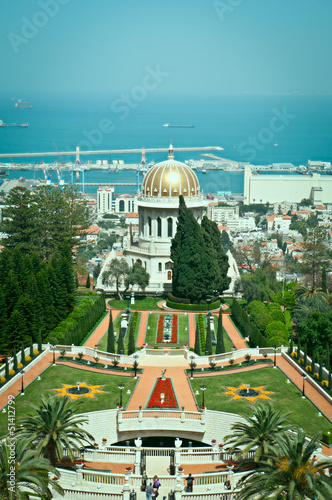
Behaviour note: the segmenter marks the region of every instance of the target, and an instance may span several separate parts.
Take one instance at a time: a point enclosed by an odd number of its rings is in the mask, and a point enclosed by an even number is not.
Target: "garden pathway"
[[[238,331],[233,324],[230,318],[230,314],[223,314],[223,326],[231,340],[237,349],[247,348],[248,347],[246,342],[245,341],[241,336]]]
[[[110,313],[108,312],[106,316],[88,339],[84,345],[87,347],[91,347],[92,348],[96,346],[100,341],[107,331],[108,330]],[[112,309],[112,316],[113,322],[121,311],[122,312],[121,310],[120,310]]]
[[[147,327],[148,311],[141,311],[141,318],[139,331],[137,341],[137,347],[141,347],[143,345],[145,341],[146,329]]]
[[[195,344],[195,313],[189,312],[191,313],[188,313],[189,334],[189,347],[190,347],[194,348]]]
[[[189,381],[184,371],[188,366],[188,361],[181,356],[149,356],[140,363],[140,368],[144,368],[144,372],[140,377],[139,381],[127,407],[127,411],[134,410],[138,410],[140,404],[144,408],[148,401],[148,398],[154,384],[156,378],[161,376],[161,368],[166,369],[166,377],[172,379],[174,388],[180,407],[184,406],[186,411],[197,411],[196,403],[189,386]]]

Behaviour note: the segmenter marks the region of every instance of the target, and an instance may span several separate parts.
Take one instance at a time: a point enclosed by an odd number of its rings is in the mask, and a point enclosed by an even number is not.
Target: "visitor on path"
[[[147,476],[146,471],[143,471],[142,480],[141,491],[146,491],[147,483],[147,478],[148,480]]]
[[[160,486],[160,482],[158,477],[156,474],[153,479],[153,486],[155,490],[155,498],[158,497],[159,493],[158,490]]]
[[[190,472],[187,478],[186,477],[187,485],[186,491],[188,492],[192,492],[193,490],[193,485],[194,479],[191,474]]]
[[[154,489],[151,481],[150,484],[146,486],[146,500],[151,500],[152,496],[153,491],[154,493]]]

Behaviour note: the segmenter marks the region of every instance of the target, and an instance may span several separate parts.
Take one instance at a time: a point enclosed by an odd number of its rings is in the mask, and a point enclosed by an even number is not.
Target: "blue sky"
[[[156,95],[207,94],[254,92],[332,92],[331,35],[332,4],[331,0],[174,0],[2,0],[0,26],[1,45],[0,58],[1,75],[0,90],[2,95],[46,95],[61,96],[116,95],[136,89],[138,97],[142,86],[153,85]]]

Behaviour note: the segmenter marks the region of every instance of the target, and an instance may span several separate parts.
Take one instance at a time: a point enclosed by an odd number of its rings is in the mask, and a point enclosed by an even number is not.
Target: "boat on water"
[[[8,175],[8,172],[4,170],[0,170],[0,176],[3,177]]]
[[[194,125],[172,125],[168,123],[166,123],[161,126],[165,127],[180,128],[193,128],[196,126]]]
[[[0,119],[0,127],[5,128],[28,128],[28,123],[20,123],[22,124],[15,123],[7,124],[1,121]]]
[[[21,108],[28,109],[32,109],[32,105],[28,104],[19,103],[15,103],[15,108]]]

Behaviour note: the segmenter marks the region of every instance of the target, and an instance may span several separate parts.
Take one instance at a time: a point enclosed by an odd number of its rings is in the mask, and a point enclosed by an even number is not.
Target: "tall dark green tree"
[[[304,350],[303,362],[304,370],[307,364],[307,344],[305,344],[304,349]]]
[[[22,342],[21,347],[21,362],[24,366],[25,362],[25,352],[24,345]]]
[[[107,341],[107,352],[111,353],[115,353],[114,331],[113,328],[112,311],[110,311],[109,320],[108,334]]]
[[[91,285],[90,279],[90,275],[88,274],[87,276],[86,285],[85,285],[87,289],[90,289]]]
[[[220,354],[225,352],[224,338],[223,333],[222,314],[222,308],[220,308],[218,320],[217,339],[216,350],[216,354]]]
[[[206,336],[205,353],[208,355],[212,355],[212,334],[210,326],[210,317],[208,314],[206,317]]]
[[[31,336],[30,338],[30,350],[29,354],[32,360],[33,357],[33,340]]]
[[[16,373],[17,370],[17,363],[18,365],[17,359],[17,355],[15,347],[13,350],[13,356],[12,354],[13,360],[13,368]]]
[[[41,331],[39,328],[38,337],[38,350],[40,354],[42,351],[42,336]]]
[[[327,293],[327,275],[326,268],[324,265],[322,269],[321,280],[321,288],[323,293]]]
[[[8,356],[6,356],[5,361],[5,374],[6,382],[9,378],[9,367]]]
[[[118,336],[118,340],[117,353],[120,354],[124,354],[124,347],[123,334],[121,329],[120,327],[120,331]]]
[[[135,342],[133,325],[133,321],[131,319],[129,330],[128,349],[128,355],[135,353]]]
[[[199,326],[197,321],[196,323],[195,336],[195,340],[194,351],[196,354],[200,356],[201,354],[200,336],[199,331]]]
[[[172,240],[171,251],[171,258],[173,262],[172,291],[175,296],[189,299],[191,303],[197,303],[205,299],[207,295],[212,295],[215,289],[215,279],[216,264],[212,262],[208,254],[202,230],[195,218],[191,210],[186,208],[185,201],[181,194],[179,203],[179,207],[177,229],[175,236]]]
[[[215,282],[215,293],[221,294],[228,289],[231,280],[227,275],[229,267],[228,258],[224,250],[222,243],[221,234],[216,223],[212,221],[206,216],[204,215],[201,226],[203,235],[210,260],[210,264],[215,264],[215,274],[214,278]]]

